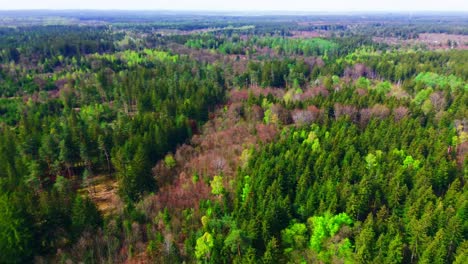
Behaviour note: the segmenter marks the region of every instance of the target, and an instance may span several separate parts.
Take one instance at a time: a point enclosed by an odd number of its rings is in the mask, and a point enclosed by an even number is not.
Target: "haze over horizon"
[[[0,10],[65,10],[69,9],[88,10],[136,10],[159,11],[167,10],[176,11],[228,11],[237,12],[247,11],[304,12],[337,12],[386,11],[396,12],[419,11],[449,11],[464,12],[468,11],[468,1],[462,0],[447,0],[443,1],[437,0],[399,0],[387,1],[355,0],[351,1],[343,0],[314,1],[296,0],[283,1],[279,0],[263,0],[255,1],[241,0],[226,2],[211,0],[201,0],[197,1],[185,0],[158,0],[154,1],[142,0],[124,1],[126,0],[103,0],[99,1],[93,0],[43,0],[39,1],[27,0],[19,0],[15,1],[5,0],[0,0]]]

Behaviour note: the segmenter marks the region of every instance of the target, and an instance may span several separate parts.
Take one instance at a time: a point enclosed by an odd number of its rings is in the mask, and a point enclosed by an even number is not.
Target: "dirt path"
[[[104,216],[115,213],[122,207],[122,203],[117,193],[118,184],[116,180],[111,178],[106,175],[100,175],[95,177],[90,180],[89,186],[79,190],[79,193],[88,195],[96,205],[101,212]]]

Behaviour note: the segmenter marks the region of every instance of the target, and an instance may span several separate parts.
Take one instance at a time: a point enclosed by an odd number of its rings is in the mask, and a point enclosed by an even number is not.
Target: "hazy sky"
[[[468,11],[468,0],[232,0],[228,1],[214,0],[0,0],[0,9],[8,10],[11,9],[118,9],[141,10],[212,10],[245,11],[263,10],[286,11],[415,11],[419,10],[426,11]]]

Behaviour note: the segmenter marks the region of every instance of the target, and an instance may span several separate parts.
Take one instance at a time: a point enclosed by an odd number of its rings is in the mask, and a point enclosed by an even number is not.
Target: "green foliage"
[[[392,19],[392,23],[359,23],[349,28],[335,23],[311,24],[304,18],[298,23],[283,17],[229,18],[214,16],[211,22],[189,17],[152,19],[145,16],[128,23],[122,18],[104,17],[105,26],[29,26],[29,19],[21,20],[22,26],[13,25],[0,29],[0,239],[0,263],[31,262],[36,255],[39,261],[104,262],[124,262],[147,255],[155,263],[203,262],[222,263],[466,263],[466,148],[467,52],[462,50],[433,51],[419,47],[394,47],[372,41],[370,35],[417,41],[417,34],[429,31],[465,34],[466,30],[447,17],[445,25],[427,25],[430,16],[409,26]],[[197,156],[205,151],[204,137],[230,147],[230,140],[217,140],[230,127],[251,134],[229,162],[241,157],[240,169],[220,172],[211,182],[200,181],[199,174],[206,174],[195,161]],[[108,215],[105,225],[92,200],[81,196],[80,185],[92,189],[95,175],[118,180],[118,193],[126,204],[124,210]],[[297,112],[313,126],[301,129],[286,125]],[[290,35],[325,31],[331,34],[330,38],[297,38]],[[243,110],[233,117],[224,101]],[[188,142],[191,135],[201,132],[197,138],[176,152],[176,147]],[[193,179],[178,178],[188,167]],[[263,113],[264,123],[276,126],[257,124]],[[178,153],[177,163],[172,155],[166,153]],[[237,87],[228,93],[226,87]],[[210,125],[202,126],[210,118]],[[279,130],[280,136],[271,138]]]
[[[279,254],[279,246],[276,238],[273,237],[268,243],[264,254],[262,259],[262,263],[267,264],[273,264],[278,262]]]
[[[329,122],[329,124],[303,129],[286,128],[282,130],[280,139],[253,153],[251,160],[241,175],[249,175],[248,181],[243,181],[239,186],[238,191],[239,202],[234,210],[239,225],[246,228],[260,222],[262,227],[261,231],[250,230],[253,240],[266,246],[271,237],[281,237],[279,245],[282,256],[301,262],[307,251],[293,241],[301,241],[305,238],[316,259],[326,262],[340,260],[348,263],[359,262],[383,262],[393,257],[397,263],[406,261],[404,251],[405,239],[409,239],[410,235],[401,235],[401,228],[407,228],[408,223],[399,223],[397,215],[407,206],[416,205],[408,198],[410,193],[422,198],[421,192],[432,188],[438,193],[440,189],[444,189],[442,182],[448,183],[456,178],[447,178],[448,174],[434,170],[420,170],[428,164],[435,168],[441,168],[447,158],[443,142],[451,138],[449,129],[444,130],[445,136],[434,132],[434,128],[426,128],[417,120],[401,123],[386,118],[385,122],[372,122],[363,128],[351,124],[346,120]],[[392,221],[375,220],[363,222],[372,212],[373,203],[388,216],[378,216],[386,218],[393,214]],[[324,151],[316,152],[308,146],[317,138],[321,139],[320,144]],[[423,155],[425,149],[430,149],[438,159],[429,159]],[[411,135],[418,135],[420,148],[415,149]],[[304,233],[301,225],[307,218],[311,228]],[[249,199],[245,199],[243,187],[249,182]],[[398,232],[400,238],[393,240],[393,232]],[[410,242],[420,245],[422,237]],[[403,214],[411,214],[416,212],[414,208]],[[335,215],[329,212],[347,212]],[[260,247],[256,247],[261,253],[266,254]],[[419,234],[426,231],[415,231]]]
[[[196,242],[195,253],[196,258],[202,260],[202,259],[206,260],[209,260],[211,251],[214,245],[214,240],[211,234],[207,232],[206,232],[199,238],[198,238]]]
[[[306,246],[308,238],[306,225],[301,223],[293,223],[291,226],[285,229],[281,232],[281,236],[282,240],[286,245],[286,247],[285,251],[288,252],[293,250],[294,249],[302,249]]]
[[[290,55],[295,55],[314,56],[323,55],[327,58],[326,54],[336,52],[338,45],[332,41],[323,38],[297,39],[274,37],[252,38],[251,39],[233,42],[229,42],[222,38],[215,39],[204,36],[187,40],[184,44],[188,47],[196,49],[203,49],[219,50],[220,53],[225,54],[250,54],[255,53],[255,47],[267,47],[281,54]],[[251,49],[244,49],[248,47]]]
[[[250,158],[250,157],[252,154],[252,150],[250,149],[244,149],[242,152],[240,159],[241,161],[241,165],[242,167],[246,167]]]
[[[242,202],[245,202],[247,199],[249,195],[251,190],[250,183],[250,176],[246,175],[245,177],[244,175],[244,184],[242,190],[241,198]]]
[[[223,179],[221,176],[214,176],[213,180],[210,182],[211,190],[212,194],[216,195],[220,195],[223,194],[224,190]]]
[[[195,173],[192,177],[192,183],[194,184],[198,182],[199,181],[199,177],[198,174]]]
[[[311,226],[312,234],[310,240],[310,247],[317,252],[320,252],[322,249],[322,244],[325,238],[334,236],[339,230],[343,225],[351,225],[353,222],[351,218],[345,213],[341,213],[337,215],[332,215],[329,213],[327,213],[322,216],[315,216],[308,219],[309,225]]]
[[[122,155],[114,161],[114,163],[118,170],[119,188],[119,193],[129,202],[134,202],[140,199],[145,192],[150,192],[155,190],[156,184],[151,172],[151,165],[149,162],[147,152],[145,152],[144,147],[140,145],[136,151],[132,159],[126,158],[124,153],[119,154]]]
[[[224,243],[225,247],[229,249],[232,254],[236,254],[239,255],[243,254],[243,252],[248,244],[250,243],[250,239],[246,235],[245,231],[239,229],[233,228],[232,228],[230,232],[226,237],[224,241]]]
[[[19,205],[15,203],[14,198],[6,194],[0,194],[0,253],[0,262],[5,263],[19,263],[28,260],[32,253],[33,239],[32,233],[24,215]]]
[[[428,114],[433,108],[432,102],[428,99],[426,99],[423,103],[421,107],[421,110],[426,114]]]
[[[54,184],[54,187],[58,192],[63,193],[68,193],[72,190],[70,181],[64,177],[62,176],[57,176],[56,181]]]
[[[306,139],[304,139],[303,144],[307,144],[311,145],[311,148],[313,152],[317,152],[320,151],[321,146],[320,145],[320,141],[318,137],[316,135],[314,131],[310,131]]]
[[[98,228],[102,226],[103,221],[101,216],[94,203],[88,198],[83,198],[78,195],[75,199],[74,203],[73,203],[71,219],[72,225],[73,234],[78,237],[83,231],[94,231]]]
[[[176,166],[176,162],[173,156],[169,154],[165,156],[164,161],[165,165],[169,168],[171,169],[175,167]]]
[[[429,88],[424,89],[418,92],[415,96],[413,100],[413,101],[416,105],[420,105],[423,104],[424,101],[429,98],[430,94],[434,91],[433,90],[430,86]]]
[[[115,55],[105,54],[101,55],[97,54],[94,55],[96,58],[103,59],[113,62],[118,58],[126,61],[129,67],[133,67],[137,65],[151,62],[160,61],[170,61],[174,63],[178,61],[179,56],[175,55],[171,55],[167,52],[149,49],[145,49],[141,52],[130,50],[126,50],[122,52]]]
[[[442,89],[445,88],[450,88],[451,92],[455,92],[458,88],[467,91],[468,89],[468,84],[461,79],[453,75],[446,76],[431,72],[421,72],[416,76],[414,80],[428,86],[433,87],[437,87]]]
[[[378,55],[374,48],[366,46],[361,46],[354,51],[350,53],[343,58],[339,58],[338,61],[339,63],[343,61],[344,61],[348,64],[352,65],[356,63],[357,62],[365,61],[369,59],[369,57]]]
[[[386,94],[390,92],[392,87],[391,88],[391,83],[387,81],[382,81],[384,82],[379,83],[375,88],[377,92],[382,94]]]
[[[362,77],[360,77],[356,82],[356,86],[359,88],[367,89],[369,88],[371,83],[369,79]]]
[[[19,107],[20,103],[19,100],[16,100],[4,98],[0,98],[0,123],[4,122],[5,123],[9,125],[14,125],[20,118],[19,113]]]
[[[333,85],[338,85],[340,81],[340,80],[339,76],[335,75],[332,76]]]
[[[466,239],[462,244],[457,250],[457,252],[454,263],[457,264],[461,264],[466,262],[467,260],[468,262],[468,242]]]
[[[387,263],[401,263],[403,259],[403,242],[401,239],[400,235],[396,235],[392,240],[389,245],[389,246],[386,256],[387,254],[385,261]]]
[[[362,263],[366,263],[371,261],[374,250],[375,244],[374,245],[375,237],[375,232],[373,228],[373,223],[374,225],[373,219],[371,214],[364,223],[364,224],[355,241],[356,245],[356,258],[358,262]]]
[[[371,169],[377,166],[377,158],[374,154],[370,153],[365,157],[365,160],[367,164],[366,168]]]
[[[405,160],[403,162],[403,167],[405,168],[409,168],[418,169],[420,165],[420,161],[419,160],[415,160],[412,156],[406,156]]]
[[[307,138],[304,139],[303,144],[307,143],[308,144],[313,144],[315,140],[317,137],[316,133],[314,131],[310,131],[312,132],[309,132]],[[302,133],[301,134],[301,138],[303,138]],[[305,132],[304,130],[303,132]]]

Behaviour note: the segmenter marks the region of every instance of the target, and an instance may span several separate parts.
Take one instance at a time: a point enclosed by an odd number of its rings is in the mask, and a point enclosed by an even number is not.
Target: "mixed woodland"
[[[21,16],[0,13],[0,201],[0,263],[404,263],[468,263],[468,191],[465,185],[468,175],[468,50],[458,41],[468,34],[466,17],[422,15],[406,19],[396,16],[343,17],[335,16],[261,16],[257,17],[174,15],[145,13],[85,14],[58,14],[48,17],[41,13]],[[419,34],[459,36],[435,47],[417,42]],[[375,37],[401,40],[400,45],[377,41]],[[409,39],[416,40],[414,45],[403,44]]]

